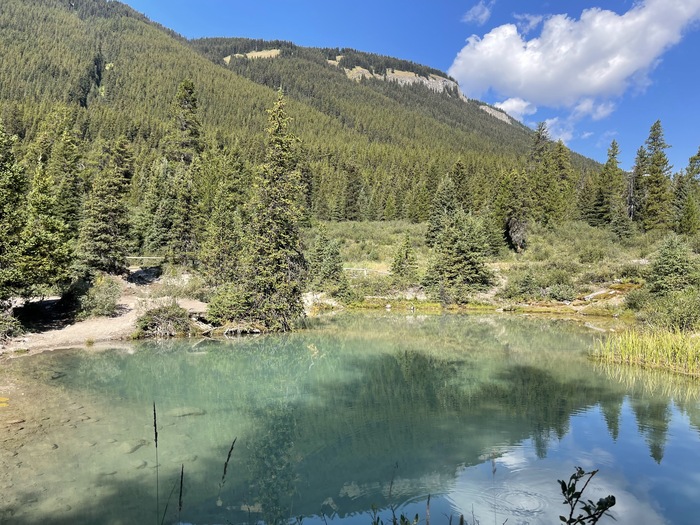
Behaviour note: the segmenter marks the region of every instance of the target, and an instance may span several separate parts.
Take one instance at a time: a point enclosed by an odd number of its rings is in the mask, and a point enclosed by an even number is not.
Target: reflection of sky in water
[[[694,513],[700,499],[699,386],[654,373],[598,369],[583,356],[591,335],[568,324],[504,316],[438,316],[419,319],[388,316],[333,321],[316,329],[280,337],[236,339],[228,344],[207,343],[194,348],[187,343],[138,348],[136,352],[72,353],[39,356],[12,364],[52,386],[40,404],[49,415],[35,441],[20,447],[5,468],[0,462],[0,487],[14,485],[2,496],[23,513],[21,525],[52,521],[60,511],[68,524],[118,523],[105,515],[143,516],[153,493],[152,401],[159,402],[161,480],[175,479],[184,460],[187,484],[184,521],[196,523],[253,523],[261,517],[240,509],[260,507],[252,488],[275,467],[278,482],[258,487],[258,493],[279,499],[284,517],[304,514],[304,525],[371,525],[371,504],[379,505],[382,522],[389,524],[392,510],[425,520],[427,495],[431,494],[431,525],[458,524],[460,513],[483,524],[559,524],[558,516],[567,512],[556,479],[568,479],[576,466],[600,470],[586,493],[591,500],[614,493],[618,502],[613,511],[619,524],[695,524]],[[223,460],[233,437],[238,437],[220,507],[215,505]]]
[[[494,460],[459,472],[455,489],[446,496],[453,505],[455,514],[476,515],[484,525],[492,516],[499,525],[507,518],[509,523],[523,524],[558,523],[558,518],[566,509],[558,487],[553,481],[557,479],[568,479],[576,465],[588,470],[600,469],[586,490],[586,496],[594,501],[609,494],[616,495],[616,504],[612,512],[617,524],[698,524],[697,503],[700,499],[700,464],[698,460],[698,433],[690,427],[686,416],[674,410],[661,466],[649,454],[648,446],[637,431],[635,417],[627,400],[622,407],[620,433],[617,442],[612,440],[598,407],[572,417],[570,432],[560,441],[551,441],[546,459],[538,459],[531,442],[494,451]],[[671,509],[674,516],[671,520],[663,519],[662,514]]]
[[[599,523],[616,523],[622,525],[698,524],[697,503],[700,499],[700,465],[698,455],[698,432],[690,427],[687,417],[673,408],[664,457],[660,466],[649,454],[649,447],[637,430],[637,421],[627,399],[621,409],[620,434],[615,442],[610,435],[601,411],[598,406],[572,416],[569,431],[560,441],[554,435],[550,442],[546,458],[538,459],[532,439],[515,446],[495,447],[483,456],[484,462],[475,466],[459,468],[447,493],[431,495],[430,513],[432,523],[447,524],[451,515],[454,524],[462,513],[470,524],[474,518],[482,525],[490,524],[539,525],[559,523],[559,515],[568,513],[568,506],[564,505],[557,479],[568,479],[577,465],[587,470],[600,469],[586,489],[585,497],[594,500],[612,494],[617,498],[611,513],[615,520],[606,517]],[[416,497],[396,507],[396,514],[405,513],[411,520],[416,513],[425,520],[427,489],[424,497]],[[371,518],[367,512],[330,520],[337,523],[369,524]],[[391,520],[391,509],[381,509],[380,514],[386,524]],[[395,500],[401,500],[401,479],[395,481]],[[427,477],[420,482],[426,487],[440,485]],[[314,517],[305,519],[306,523],[321,524],[323,519]],[[357,488],[358,492],[372,488]]]

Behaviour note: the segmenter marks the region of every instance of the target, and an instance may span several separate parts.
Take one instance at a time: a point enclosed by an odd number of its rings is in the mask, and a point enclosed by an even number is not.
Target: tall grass
[[[618,334],[613,335],[597,343],[593,353],[594,358],[603,362],[633,364],[650,368],[659,368],[695,377],[700,377],[700,337],[680,330],[652,330],[642,331],[630,329]]]

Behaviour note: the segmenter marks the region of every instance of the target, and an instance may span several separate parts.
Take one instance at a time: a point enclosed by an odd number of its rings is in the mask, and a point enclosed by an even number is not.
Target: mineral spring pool
[[[566,511],[557,479],[568,479],[576,467],[600,470],[585,491],[590,500],[613,494],[618,503],[600,524],[697,524],[700,507],[700,383],[658,372],[603,366],[585,357],[601,333],[570,322],[503,316],[343,315],[312,321],[308,329],[291,334],[231,339],[119,345],[112,349],[62,350],[7,360],[0,364],[0,524],[227,524],[282,523],[371,525],[376,518],[390,524],[393,512],[436,525],[457,524],[461,514],[469,524],[555,524]],[[153,407],[155,402],[159,446],[156,451]]]

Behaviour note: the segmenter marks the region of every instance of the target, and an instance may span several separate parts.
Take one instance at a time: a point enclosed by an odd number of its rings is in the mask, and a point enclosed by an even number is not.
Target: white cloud
[[[474,22],[480,25],[486,24],[491,15],[491,10],[495,2],[494,1],[486,2],[484,0],[480,0],[478,4],[475,5],[463,16],[462,21],[467,22]]]
[[[573,114],[574,118],[580,118],[585,116],[589,116],[594,120],[600,120],[610,115],[615,110],[615,103],[608,101],[598,103],[593,98],[584,98],[575,106]]]
[[[590,131],[586,131],[581,134],[580,138],[585,140],[593,136],[594,134],[594,133]]]
[[[546,119],[545,122],[550,136],[554,141],[561,140],[566,144],[574,137],[574,121],[570,118],[566,119],[562,119],[559,117],[553,117],[555,118]]]
[[[494,106],[505,111],[507,113],[518,120],[522,122],[524,117],[525,116],[535,114],[538,108],[531,103],[520,98],[516,97],[514,98],[510,98],[500,103],[493,104]]]
[[[544,22],[539,36],[526,40],[514,24],[498,26],[482,37],[472,35],[454,61],[448,73],[456,78],[467,95],[476,98],[490,91],[509,98],[518,98],[538,106],[572,108],[578,116],[588,115],[594,118],[603,118],[615,109],[609,101],[621,95],[632,86],[643,87],[648,81],[648,74],[658,63],[663,53],[681,40],[683,31],[691,22],[700,18],[700,0],[647,0],[636,4],[623,15],[597,8],[585,9],[578,20],[563,14],[550,16]]]
[[[513,15],[517,22],[517,26],[519,30],[524,36],[533,30],[543,21],[544,17],[543,15],[523,14],[515,14]]]

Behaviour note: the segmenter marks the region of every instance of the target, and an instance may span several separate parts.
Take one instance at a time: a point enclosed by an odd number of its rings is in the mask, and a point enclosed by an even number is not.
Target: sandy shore
[[[14,356],[61,348],[73,347],[100,346],[100,343],[130,340],[136,329],[136,320],[147,310],[172,301],[170,297],[150,298],[150,290],[157,285],[144,286],[122,281],[122,294],[118,302],[118,315],[111,317],[101,317],[91,318],[56,329],[51,329],[39,332],[28,332],[9,341],[0,347],[0,355]],[[192,313],[206,312],[206,304],[192,299],[175,299],[179,305]]]

